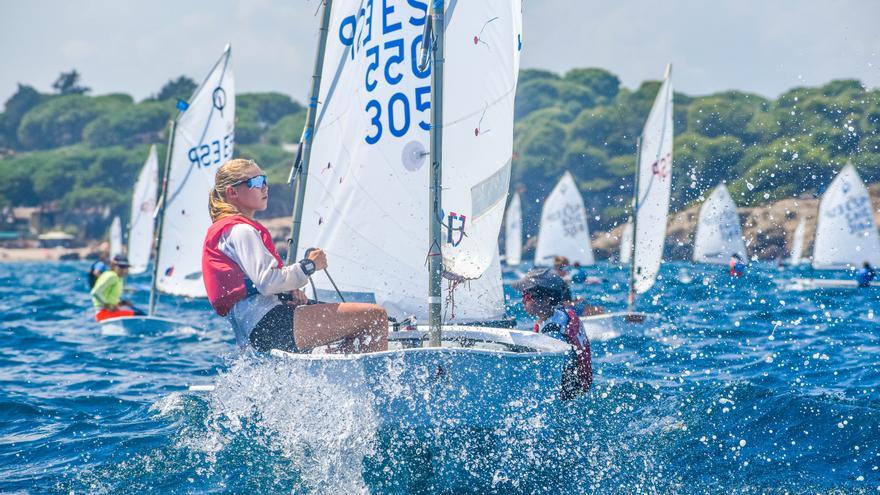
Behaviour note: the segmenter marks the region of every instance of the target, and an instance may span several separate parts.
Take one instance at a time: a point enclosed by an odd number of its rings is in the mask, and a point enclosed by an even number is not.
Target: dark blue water
[[[664,314],[669,321],[647,332],[593,343],[596,383],[588,395],[567,405],[553,423],[522,419],[488,432],[455,425],[418,432],[382,427],[357,398],[336,395],[311,379],[291,380],[289,394],[263,386],[277,370],[274,363],[235,354],[230,330],[201,303],[164,297],[160,310],[204,327],[203,331],[182,331],[126,336],[102,336],[93,323],[84,286],[84,263],[0,264],[0,329],[5,343],[0,351],[0,492],[49,493],[614,493],[877,493],[880,489],[880,289],[791,292],[777,290],[773,278],[793,276],[768,266],[753,266],[746,279],[730,281],[720,268],[667,264],[658,285],[641,300],[639,308]],[[625,272],[607,265],[591,270],[609,281],[577,292],[614,310],[623,308]],[[133,277],[134,301],[146,306],[147,277]],[[216,381],[223,385],[216,393],[188,393],[187,386]]]

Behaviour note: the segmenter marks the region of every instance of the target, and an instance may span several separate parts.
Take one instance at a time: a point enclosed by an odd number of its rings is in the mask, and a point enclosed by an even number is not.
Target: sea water
[[[158,313],[187,321],[189,327],[131,335],[103,335],[93,319],[85,286],[86,263],[0,264],[0,438],[0,493],[604,493],[880,493],[880,289],[793,292],[777,289],[777,280],[811,274],[755,263],[743,279],[729,279],[723,267],[666,264],[656,287],[639,299],[639,310],[661,314],[664,320],[651,328],[592,343],[595,381],[589,394],[563,405],[552,419],[531,417],[527,412],[491,429],[477,429],[465,424],[439,424],[415,432],[381,422],[365,396],[326,379],[297,372],[295,365],[236,352],[229,326],[211,312],[206,302],[162,297]],[[624,309],[626,270],[602,263],[588,270],[604,283],[575,287],[575,293],[610,310]],[[145,307],[149,278],[144,275],[130,277],[131,299]],[[513,291],[505,289],[522,329],[531,327]],[[214,392],[188,392],[193,384],[216,384]]]

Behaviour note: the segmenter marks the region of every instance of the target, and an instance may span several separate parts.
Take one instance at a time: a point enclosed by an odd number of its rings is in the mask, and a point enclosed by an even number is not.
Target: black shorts
[[[283,303],[271,309],[256,325],[250,335],[249,340],[254,349],[261,352],[268,352],[272,349],[277,349],[289,352],[298,352],[294,339],[293,324],[295,306]]]

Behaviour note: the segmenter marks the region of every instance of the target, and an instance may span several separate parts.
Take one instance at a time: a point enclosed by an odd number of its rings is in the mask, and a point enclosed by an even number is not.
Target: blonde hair
[[[255,161],[247,159],[233,159],[224,163],[217,171],[215,177],[215,183],[209,194],[209,211],[212,221],[215,222],[225,217],[240,214],[239,209],[227,201],[225,196],[225,192],[228,187],[245,180],[249,178],[247,172],[250,167],[258,167]]]

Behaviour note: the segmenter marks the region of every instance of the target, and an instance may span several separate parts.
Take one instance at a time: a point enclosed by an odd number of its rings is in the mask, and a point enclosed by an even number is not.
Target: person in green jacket
[[[96,311],[96,320],[100,321],[110,318],[139,315],[143,313],[135,309],[129,301],[122,299],[124,284],[123,279],[127,275],[130,265],[128,259],[123,255],[116,255],[111,262],[111,269],[103,272],[97,279],[90,293],[93,305]]]

